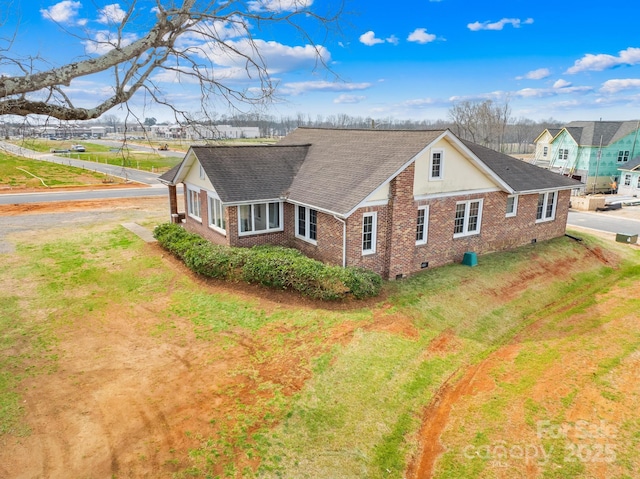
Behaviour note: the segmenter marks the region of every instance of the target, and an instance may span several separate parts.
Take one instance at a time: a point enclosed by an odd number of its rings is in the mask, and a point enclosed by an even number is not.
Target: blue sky
[[[347,1],[340,31],[313,39],[323,47],[323,56],[332,72],[316,67],[308,42],[284,28],[252,29],[254,37],[261,43],[266,60],[279,87],[279,102],[268,109],[275,116],[303,114],[310,117],[344,114],[367,117],[421,120],[445,119],[450,106],[460,100],[508,99],[514,118],[573,120],[623,120],[640,118],[640,36],[637,32],[640,4],[637,0],[610,0],[593,8],[588,2],[571,0],[549,3],[526,0],[499,1],[407,0],[400,2],[375,2],[363,0]],[[23,54],[39,55],[55,66],[95,53],[91,44],[61,31],[82,32],[94,37],[107,34],[109,18],[116,19],[129,4],[96,0],[35,1],[15,0],[12,5],[15,16],[3,12],[5,39],[11,29],[18,32],[12,49]],[[193,85],[176,83],[175,77],[164,76],[156,78],[168,98],[196,112],[199,107]],[[84,97],[103,96],[109,80],[105,76],[72,83],[68,92],[82,103]],[[246,80],[235,76],[230,64],[219,61],[220,72],[228,72],[229,81],[247,85]],[[148,105],[140,115],[168,118],[167,112]],[[333,3],[322,0],[305,0],[311,9],[325,9]],[[139,12],[151,19],[148,0],[139,1]],[[258,0],[247,4],[280,2],[280,6],[293,0]],[[126,32],[133,40],[142,32],[131,29]],[[138,98],[134,107],[142,109],[142,98]],[[13,74],[4,64],[0,73]],[[242,46],[242,37],[229,39]],[[136,27],[142,29],[145,22],[138,20]]]

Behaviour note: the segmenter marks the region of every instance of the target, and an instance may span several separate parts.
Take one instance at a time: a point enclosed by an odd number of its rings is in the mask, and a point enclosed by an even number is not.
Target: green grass
[[[71,140],[57,141],[38,139],[26,139],[19,142],[13,142],[21,146],[39,152],[49,152],[51,148],[69,148],[74,144],[80,144],[86,147],[86,152],[57,153],[58,156],[118,166],[123,166],[148,171],[153,171],[159,173],[166,171],[180,162],[182,157],[163,156],[156,153],[138,150],[134,144],[130,144],[125,148],[115,148],[87,141],[79,141]]]
[[[105,182],[113,182],[118,180],[103,174],[81,169],[48,162],[28,159],[0,153],[0,186],[11,187],[37,187],[41,188],[54,187],[77,186],[87,184],[99,184]]]
[[[522,404],[524,424],[533,432],[539,419],[562,422],[581,395],[577,387],[570,387],[553,406],[531,398],[531,392],[547,369],[560,362],[566,352],[595,347],[587,338],[627,308],[639,306],[635,298],[611,308],[609,314],[571,324],[569,319],[585,315],[603,293],[620,284],[629,286],[640,280],[637,255],[616,269],[595,263],[574,267],[586,253],[583,245],[564,238],[502,254],[483,256],[477,268],[452,265],[429,271],[387,286],[385,304],[356,309],[295,308],[276,306],[266,311],[257,299],[203,287],[169,269],[156,252],[146,251],[141,241],[119,226],[40,238],[25,237],[0,271],[0,434],[29,434],[20,395],[23,381],[56,370],[64,360],[57,347],[59,330],[99,317],[116,305],[124,314],[163,297],[156,324],[147,332],[159,343],[177,338],[218,345],[225,351],[247,344],[248,364],[227,374],[249,378],[253,388],[247,401],[233,383],[218,394],[235,402],[234,410],[210,423],[210,428],[184,433],[199,444],[185,457],[174,457],[166,464],[180,468],[174,477],[191,477],[402,478],[410,456],[415,453],[423,410],[447,378],[457,379],[462,371],[523,334],[516,356],[493,373],[496,386],[489,399],[466,413],[470,421],[459,423],[443,437],[453,445],[438,461],[437,477],[490,477],[496,472],[490,460],[461,458],[459,445],[489,446],[505,433],[514,404]],[[640,345],[640,337],[630,334],[599,363],[592,383],[615,401],[611,374],[628,364]],[[259,374],[268,366],[293,357],[295,368],[307,368],[310,376],[301,391],[286,391],[279,379]],[[638,461],[637,419],[627,417],[618,434],[627,441],[618,455],[629,471]],[[542,259],[549,265],[563,261],[569,273],[564,280],[526,283],[526,276]],[[545,477],[579,477],[585,473],[584,464],[565,464],[557,451],[550,464],[541,469]],[[415,330],[413,336],[376,328],[374,318],[383,323],[386,319],[403,321]],[[432,341],[445,331],[455,340],[450,350],[430,352]],[[527,326],[542,320],[545,326],[533,337],[526,336]],[[562,452],[562,440],[544,442]],[[335,338],[336,331],[351,331],[343,341]],[[179,330],[185,319],[190,322],[190,332]],[[586,239],[591,247],[598,242]]]

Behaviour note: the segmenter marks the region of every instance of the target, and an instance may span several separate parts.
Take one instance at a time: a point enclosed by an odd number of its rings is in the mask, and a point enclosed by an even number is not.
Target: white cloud
[[[554,83],[553,88],[541,88],[537,89],[531,88],[527,88],[516,91],[513,95],[517,97],[528,98],[540,98],[549,97],[566,94],[574,94],[572,93],[583,94],[593,91],[593,88],[589,86],[571,86],[572,84],[563,80],[559,80]]]
[[[330,60],[330,53],[325,47],[308,45],[292,47],[275,42],[256,39],[252,40],[246,38],[239,40],[228,40],[223,43],[217,42],[209,42],[201,44],[194,52],[197,56],[207,60],[216,65],[231,68],[241,68],[249,71],[245,75],[256,73],[248,62],[247,58],[255,58],[255,52],[260,51],[260,61],[264,62],[270,74],[274,74],[303,69],[312,70],[321,62],[327,64]]]
[[[248,2],[248,7],[251,12],[272,12],[276,13],[289,12],[297,12],[305,10],[313,4],[313,0],[253,0]]]
[[[436,40],[436,35],[427,33],[427,30],[424,28],[418,28],[408,35],[407,41],[414,42],[421,44],[424,44],[432,42]]]
[[[115,48],[118,44],[117,34],[104,30],[95,33],[93,40],[85,40],[82,42],[85,48],[86,54],[95,54],[102,55]],[[139,38],[134,34],[123,34],[119,44],[120,47],[129,45]]]
[[[385,43],[385,40],[381,39],[375,37],[375,33],[372,31],[368,31],[360,36],[359,39],[360,42],[368,46],[372,46],[376,44]]]
[[[98,23],[105,24],[118,24],[122,22],[126,16],[126,12],[121,8],[119,4],[110,4],[98,10],[99,15],[97,21]]]
[[[553,84],[553,88],[557,89],[570,87],[573,84],[563,79],[559,79]]]
[[[533,70],[525,74],[526,75],[516,77],[517,80],[527,79],[534,80],[538,80],[546,78],[551,74],[550,70],[546,68],[541,68],[539,69]]]
[[[402,103],[403,106],[406,106],[416,108],[421,108],[434,105],[437,102],[431,98],[425,98],[423,99],[414,99],[408,100]]]
[[[385,39],[386,42],[394,45],[398,45],[399,44],[399,40],[395,35],[391,35],[391,36]]]
[[[528,18],[523,21],[519,19],[511,18],[504,18],[496,22],[477,22],[467,24],[467,28],[473,31],[488,30],[498,31],[503,29],[506,25],[511,24],[514,28],[518,28],[522,25],[535,23],[532,18]]]
[[[604,93],[617,93],[624,90],[635,89],[640,89],[640,79],[611,79],[604,82],[600,90]]]
[[[346,94],[342,94],[333,100],[334,105],[335,104],[356,104],[361,102],[365,100],[367,96],[352,95]]]
[[[285,83],[281,86],[280,91],[281,93],[291,95],[299,95],[306,92],[315,91],[323,91],[332,92],[351,91],[364,90],[371,87],[371,83],[346,83],[323,81],[309,81],[305,82],[293,82]]]
[[[583,58],[576,60],[573,66],[567,70],[566,74],[573,74],[585,71],[601,71],[622,65],[633,65],[640,64],[640,48],[629,47],[625,50],[620,51],[618,56],[606,54],[586,54]]]
[[[81,2],[77,1],[65,0],[45,9],[41,9],[40,12],[43,18],[61,23],[65,23],[69,22],[77,15],[78,11],[82,6]]]

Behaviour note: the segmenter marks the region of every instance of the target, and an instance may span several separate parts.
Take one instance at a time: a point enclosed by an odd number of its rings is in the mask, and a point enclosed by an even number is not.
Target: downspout
[[[346,221],[340,218],[335,215],[332,216],[337,220],[342,223],[343,227],[343,238],[342,257],[342,267],[345,268],[346,266]]]

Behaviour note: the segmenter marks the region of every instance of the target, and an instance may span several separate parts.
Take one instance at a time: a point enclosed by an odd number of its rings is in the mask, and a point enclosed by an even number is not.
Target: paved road
[[[632,213],[626,216],[617,215],[615,211],[605,212],[589,212],[569,211],[568,226],[578,226],[611,233],[640,234],[640,207],[630,207],[624,211]]]
[[[12,194],[0,194],[0,205],[5,204],[15,204],[38,203],[61,201],[94,200],[116,198],[131,198],[155,196],[168,196],[167,187],[160,184],[156,186],[135,188],[115,188],[91,190],[69,191],[64,191]],[[180,195],[181,191],[179,188],[178,192]]]

